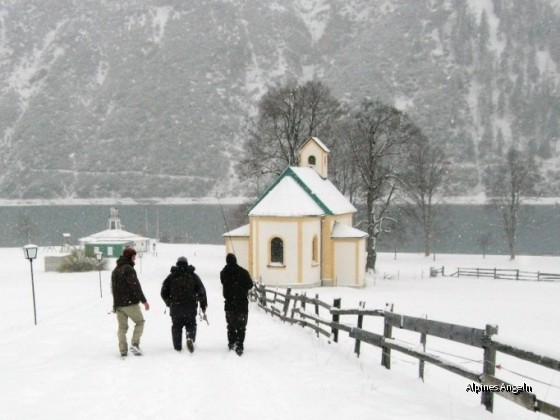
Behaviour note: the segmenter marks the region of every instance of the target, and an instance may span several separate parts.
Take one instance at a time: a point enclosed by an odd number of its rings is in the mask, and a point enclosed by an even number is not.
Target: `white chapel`
[[[227,252],[236,254],[238,263],[249,270],[254,280],[267,285],[286,287],[344,286],[363,287],[365,278],[366,250],[367,233],[352,227],[353,217],[356,209],[328,179],[328,158],[329,150],[318,138],[310,137],[299,150],[300,167],[287,167],[249,209],[249,223],[224,234]]]

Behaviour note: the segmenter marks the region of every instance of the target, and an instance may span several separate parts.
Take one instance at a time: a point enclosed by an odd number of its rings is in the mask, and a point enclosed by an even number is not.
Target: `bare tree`
[[[385,231],[386,231],[386,239],[384,235],[383,242],[388,244],[393,248],[394,258],[396,260],[399,247],[401,247],[405,244],[408,237],[407,225],[403,222],[403,218],[401,214],[396,214],[394,218],[388,221]]]
[[[234,210],[230,213],[228,223],[232,226],[240,226],[249,223],[248,217],[248,213],[253,203],[249,201],[240,204],[236,206]]]
[[[36,224],[32,222],[31,218],[25,213],[20,213],[17,220],[15,228],[18,233],[22,235],[25,239],[27,244],[32,243],[32,237],[39,235],[39,229]]]
[[[354,154],[352,150],[351,145],[348,141],[345,141],[349,124],[348,121],[344,124],[340,124],[336,126],[333,132],[333,140],[329,145],[331,152],[329,163],[329,178],[337,187],[351,202],[355,203],[358,199],[360,179],[356,165],[354,163]]]
[[[488,190],[490,198],[490,206],[499,212],[501,222],[505,235],[511,260],[515,259],[520,215],[523,195],[530,194],[537,180],[537,172],[531,159],[526,157],[518,150],[514,147],[511,147],[506,155],[505,159],[494,168],[489,168],[489,179]]]
[[[425,137],[410,147],[407,161],[408,165],[404,179],[406,180],[405,193],[407,199],[405,210],[410,219],[419,225],[422,231],[424,253],[426,257],[431,254],[433,247],[435,228],[440,210],[437,206],[440,192],[444,184],[448,168],[447,158],[442,148],[429,142]]]
[[[261,177],[267,179],[282,172],[287,165],[298,165],[298,151],[303,142],[312,136],[327,137],[332,125],[333,121],[341,115],[341,104],[331,93],[329,88],[320,81],[311,81],[301,85],[293,81],[283,86],[273,87],[265,94],[259,103],[259,112],[250,129],[248,138],[244,146],[244,157],[235,168],[240,176],[252,180],[257,186]]]
[[[341,140],[347,142],[352,153],[352,161],[358,174],[357,179],[358,185],[356,189],[365,201],[366,218],[364,222],[368,235],[368,255],[366,264],[368,269],[375,269],[376,255],[376,241],[379,235],[387,230],[384,221],[393,219],[389,216],[389,210],[396,197],[396,192],[400,187],[405,166],[402,162],[408,145],[417,141],[421,134],[420,130],[415,126],[405,114],[393,107],[384,104],[378,101],[364,101],[356,112],[352,113],[345,123],[344,135]]]
[[[484,232],[479,235],[476,239],[476,244],[481,248],[482,252],[483,258],[485,258],[487,251],[488,248],[492,242],[492,236],[489,232]]]

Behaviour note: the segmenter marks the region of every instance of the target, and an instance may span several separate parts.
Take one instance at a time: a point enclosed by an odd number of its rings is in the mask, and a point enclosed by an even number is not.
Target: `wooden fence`
[[[489,412],[493,412],[493,398],[496,394],[524,407],[532,412],[539,412],[560,420],[560,407],[541,400],[532,392],[532,387],[515,386],[496,377],[496,354],[499,352],[560,372],[560,361],[501,343],[491,337],[498,333],[498,328],[487,324],[485,329],[480,329],[394,313],[392,307],[383,310],[375,309],[365,309],[362,303],[359,308],[349,309],[341,309],[341,299],[334,299],[332,305],[321,301],[318,295],[312,298],[303,294],[292,294],[291,289],[279,290],[257,284],[250,297],[266,312],[281,319],[286,322],[313,329],[318,335],[322,335],[338,343],[340,331],[348,333],[349,337],[355,340],[354,351],[359,358],[362,343],[371,345],[381,348],[381,366],[391,369],[391,351],[401,352],[419,360],[419,376],[424,381],[424,366],[426,362],[468,379],[481,391],[481,402]],[[470,370],[426,350],[428,336],[437,337],[481,349],[483,356],[482,372]],[[404,344],[394,339],[393,328],[411,331],[419,333],[422,350],[418,350],[416,346]],[[364,317],[383,317],[383,334],[362,329]],[[341,321],[341,317],[356,316],[355,327]],[[326,319],[324,312],[329,312]]]
[[[440,267],[442,268],[430,267],[430,277],[435,277],[438,275],[454,277],[464,277],[487,278],[526,281],[560,281],[560,274],[553,273],[531,272],[514,269],[481,268],[457,268],[457,271],[447,274],[444,266]]]

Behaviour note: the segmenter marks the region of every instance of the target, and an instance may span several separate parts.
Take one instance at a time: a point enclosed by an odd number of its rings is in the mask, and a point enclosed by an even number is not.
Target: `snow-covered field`
[[[470,381],[426,364],[425,383],[418,379],[418,362],[394,352],[390,371],[380,366],[380,350],[363,344],[360,359],[353,354],[354,342],[343,333],[339,344],[317,337],[311,330],[285,324],[251,304],[245,354],[241,358],[228,351],[219,272],[224,264],[225,251],[223,246],[159,244],[157,256],[145,255],[136,267],[146,295],[152,307],[146,316],[146,327],[142,342],[145,355],[121,360],[118,354],[115,316],[111,314],[110,271],[102,271],[103,298],[100,297],[98,272],[67,274],[44,272],[42,249],[34,267],[38,325],[34,326],[30,268],[20,248],[0,248],[0,320],[0,419],[238,419],[371,419],[413,418],[418,419],[541,419],[547,416],[531,413],[496,395],[494,414],[487,413],[480,403],[480,396],[465,391]],[[363,300],[366,308],[384,308],[386,303],[393,303],[395,312],[479,328],[491,323],[499,326],[498,340],[560,359],[560,318],[558,310],[560,283],[546,283],[428,277],[429,266],[476,267],[518,268],[529,271],[560,272],[559,257],[518,257],[514,262],[503,256],[436,255],[436,261],[416,254],[380,254],[377,275],[369,277],[366,289],[319,288],[306,291],[330,303],[334,297],[342,297],[342,307],[356,307]],[[199,324],[195,354],[174,352],[171,343],[169,318],[159,294],[161,283],[180,255],[188,257],[205,284],[209,295],[208,324]],[[530,385],[539,398],[560,406],[560,374],[507,357],[497,356],[502,368],[496,375],[515,385]],[[429,337],[427,349],[475,371],[481,371],[482,350]],[[394,329],[395,339],[418,344],[419,335]],[[374,332],[383,333],[378,320],[367,319],[364,326]],[[356,317],[343,317],[342,321],[355,325]]]

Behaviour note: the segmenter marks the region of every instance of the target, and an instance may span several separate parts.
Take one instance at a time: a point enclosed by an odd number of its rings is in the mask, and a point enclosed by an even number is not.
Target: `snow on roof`
[[[333,214],[338,214],[353,213],[357,211],[355,207],[350,202],[328,179],[324,179],[317,173],[315,169],[307,167],[291,167],[291,169],[296,175],[317,197],[331,212]]]
[[[250,226],[251,225],[247,224],[245,225],[240,227],[226,233],[221,236],[225,237],[249,237],[250,235]]]
[[[344,196],[328,179],[323,179],[313,168],[293,167],[288,167],[279,177],[276,181],[261,197],[250,211],[249,216],[283,216],[287,217],[343,214],[356,212],[356,208]]]
[[[286,217],[309,216],[317,216],[326,214],[325,210],[321,208],[319,204],[290,176],[285,176],[280,179],[278,183],[273,186],[251,210],[249,216],[271,216]]]
[[[330,151],[326,145],[320,140],[316,137],[310,137],[309,139],[304,142],[300,148],[300,150],[310,141],[312,140],[316,142],[318,146],[322,148],[325,152],[330,153]]]
[[[128,232],[121,229],[109,229],[91,235],[87,237],[81,238],[80,237],[79,241],[86,242],[92,242],[115,241],[140,240],[147,240],[150,238],[140,236],[133,233]]]
[[[344,224],[337,222],[335,222],[332,229],[331,234],[331,238],[361,238],[369,236],[366,232],[360,230]]]

